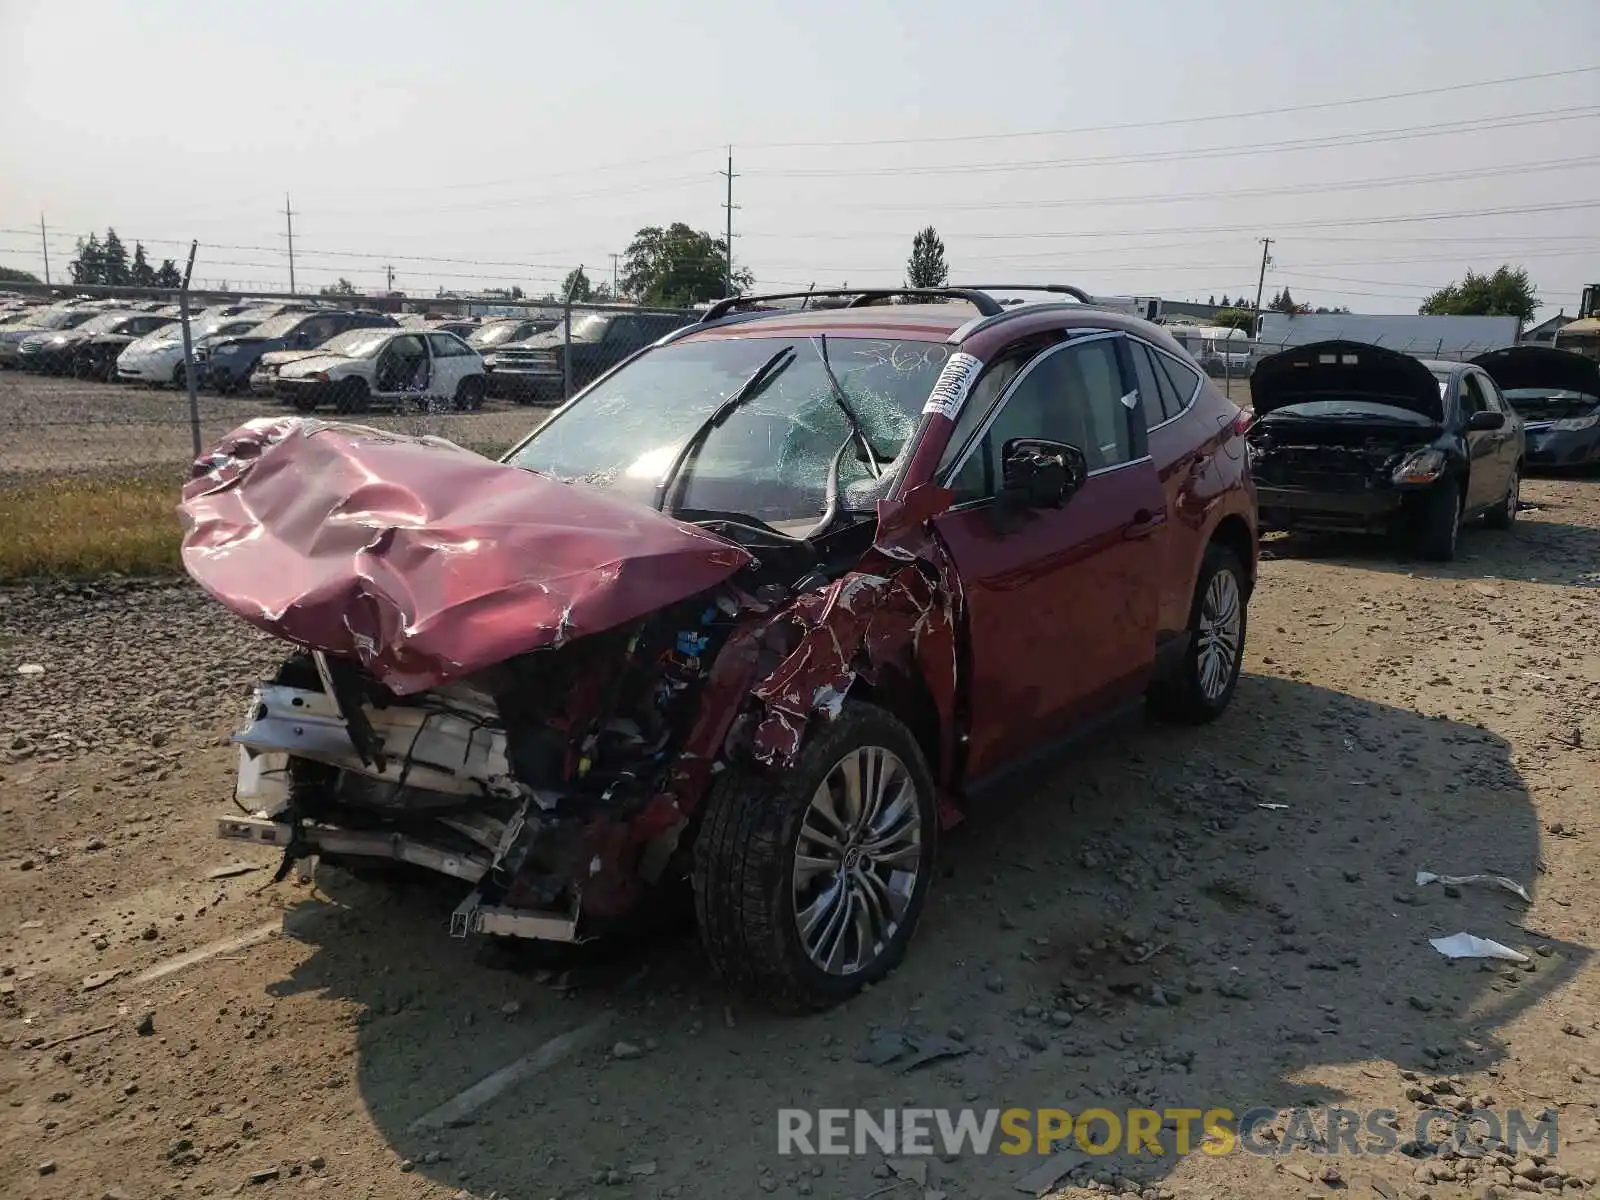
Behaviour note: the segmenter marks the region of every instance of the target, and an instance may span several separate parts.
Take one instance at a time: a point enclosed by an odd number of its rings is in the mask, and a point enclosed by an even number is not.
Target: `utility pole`
[[[285,212],[287,231],[288,259],[289,269],[289,288],[290,294],[295,294],[294,253],[292,219],[294,215],[290,207],[289,195],[286,191],[285,202]]]
[[[618,292],[618,263],[620,256],[618,253],[611,253],[610,257],[612,261],[612,281],[611,294],[613,302],[617,301],[619,297]]]
[[[724,175],[727,182],[725,207],[726,211],[726,252],[725,275],[725,296],[734,296],[733,279],[733,232],[732,225],[735,206],[733,202],[733,180],[737,177],[734,173],[731,145],[728,146],[727,169],[720,173]]]
[[[1254,314],[1251,332],[1252,337],[1258,336],[1265,271],[1271,260],[1269,252],[1274,239],[1268,238],[1262,238],[1263,249],[1260,270],[1258,277],[1258,289],[1254,307]]]
[[[385,264],[385,268],[387,277],[387,286],[386,291],[392,293],[394,289],[394,270],[392,265]]]
[[[45,281],[46,285],[50,285],[50,274],[45,221],[44,215],[41,211],[40,223],[41,239],[41,247],[43,255]]]

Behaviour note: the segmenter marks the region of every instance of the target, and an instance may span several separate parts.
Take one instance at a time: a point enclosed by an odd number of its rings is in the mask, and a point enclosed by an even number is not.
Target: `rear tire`
[[[1452,480],[1437,485],[1426,494],[1417,512],[1416,550],[1422,557],[1431,561],[1445,562],[1454,560],[1462,521],[1463,491],[1459,483]]]
[[[1237,687],[1246,639],[1249,592],[1244,568],[1234,552],[1214,542],[1207,547],[1196,582],[1188,627],[1187,642],[1175,673],[1153,684],[1147,698],[1153,716],[1198,725],[1214,720],[1225,711]]]
[[[919,919],[932,880],[937,831],[932,779],[919,745],[904,724],[881,708],[847,700],[838,719],[816,721],[791,770],[736,768],[721,775],[708,798],[694,850],[693,880],[696,914],[703,944],[715,970],[728,981],[780,1011],[818,1010],[837,1005],[897,967]]]
[[[1519,505],[1520,487],[1520,463],[1513,467],[1505,498],[1495,507],[1485,514],[1485,524],[1488,529],[1507,530],[1513,526]]]

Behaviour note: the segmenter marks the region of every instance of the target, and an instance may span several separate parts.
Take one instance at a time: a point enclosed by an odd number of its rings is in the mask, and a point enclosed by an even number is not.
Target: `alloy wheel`
[[[886,748],[868,745],[852,750],[830,769],[817,788],[802,819],[794,860],[792,893],[795,916],[803,947],[814,965],[832,976],[852,975],[866,969],[882,954],[902,925],[924,860],[922,811],[913,778],[902,760]]]
[[[1208,701],[1216,701],[1227,691],[1240,650],[1242,627],[1242,599],[1238,581],[1231,570],[1222,569],[1212,576],[1202,600],[1197,633],[1197,665],[1201,692]]]

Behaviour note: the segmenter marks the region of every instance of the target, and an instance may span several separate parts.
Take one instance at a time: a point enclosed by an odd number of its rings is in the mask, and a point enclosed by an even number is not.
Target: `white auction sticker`
[[[965,353],[958,352],[950,356],[945,363],[923,410],[924,414],[936,414],[954,420],[983,366],[982,361]]]

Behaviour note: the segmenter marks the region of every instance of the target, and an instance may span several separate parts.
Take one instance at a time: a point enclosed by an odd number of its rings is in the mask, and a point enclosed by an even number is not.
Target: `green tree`
[[[148,262],[144,248],[141,243],[136,242],[132,263],[130,269],[130,281],[134,286],[145,287],[155,286],[155,271]]]
[[[87,239],[79,238],[76,245],[76,257],[68,264],[69,275],[73,283],[84,285],[101,284],[105,282],[104,251],[96,235],[92,232]]]
[[[1216,305],[1216,298],[1214,294],[1213,294],[1208,297],[1208,305],[1215,307]]]
[[[36,276],[29,272],[14,268],[0,266],[0,282],[17,283],[29,283],[36,284],[41,282]]]
[[[1536,310],[1542,304],[1525,268],[1513,268],[1507,263],[1488,275],[1468,270],[1464,279],[1440,289],[1429,295],[1418,310],[1420,315],[1511,315],[1526,323],[1532,320]]]
[[[602,281],[593,284],[590,290],[590,300],[594,303],[615,303],[616,298],[609,283]]]
[[[1235,307],[1229,307],[1221,309],[1212,316],[1212,323],[1218,326],[1240,329],[1248,333],[1253,333],[1254,318],[1251,310]]]
[[[113,228],[108,227],[103,244],[103,278],[100,282],[113,286],[127,286],[131,281],[131,273],[127,249]]]
[[[727,260],[727,242],[678,221],[665,228],[650,226],[639,229],[626,252],[619,284],[624,295],[642,304],[666,307],[685,307],[723,297],[725,289],[724,276]],[[754,281],[748,269],[734,270],[732,282],[736,291],[746,288]]]
[[[319,294],[324,296],[351,297],[359,295],[358,290],[349,280],[340,276],[334,285],[319,288]]]
[[[1221,303],[1221,308],[1226,309],[1233,306],[1233,304],[1229,297],[1225,294],[1222,298]]]
[[[510,289],[509,298],[513,300],[519,300],[523,298],[524,293],[520,286],[514,286]]]
[[[155,271],[155,286],[163,288],[178,288],[182,286],[183,278],[182,274],[172,259],[168,258],[163,260],[160,267]]]
[[[938,288],[946,285],[949,272],[945,256],[945,247],[935,228],[931,225],[917,232],[913,239],[912,251],[907,264],[907,286],[915,288]]]
[[[574,303],[590,302],[593,298],[593,288],[583,268],[579,266],[568,273],[564,279],[561,288],[561,294],[565,297],[569,296]]]
[[[1298,304],[1293,299],[1289,289],[1285,287],[1281,292],[1275,295],[1267,306],[1269,310],[1293,315],[1302,312],[1307,311],[1305,307]]]

